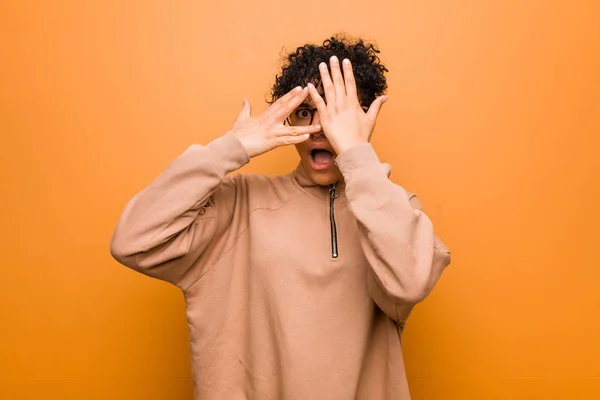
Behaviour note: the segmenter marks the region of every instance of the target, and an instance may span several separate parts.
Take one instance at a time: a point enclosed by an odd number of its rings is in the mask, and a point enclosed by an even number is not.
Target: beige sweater
[[[289,175],[274,177],[252,174],[227,175],[250,161],[243,147],[231,132],[205,146],[192,145],[126,205],[111,242],[111,252],[119,262],[141,273],[176,284],[184,293],[189,327],[195,398],[201,400],[281,399],[350,400],[410,399],[398,334],[414,305],[426,297],[451,259],[444,244],[434,234],[432,224],[415,197],[388,179],[389,170],[379,160],[370,143],[352,148],[335,159],[345,179],[333,188],[311,185],[301,166]]]

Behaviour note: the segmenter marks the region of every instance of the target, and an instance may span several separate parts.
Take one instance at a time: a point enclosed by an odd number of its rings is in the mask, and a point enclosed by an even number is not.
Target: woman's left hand
[[[331,73],[330,77],[326,63],[321,63],[319,67],[326,103],[316,89],[312,83],[307,86],[312,99],[318,111],[320,123],[324,132],[334,151],[339,155],[350,148],[360,144],[369,142],[382,104],[387,100],[386,96],[378,97],[370,106],[367,112],[362,109],[358,99],[357,90],[351,63],[346,58],[343,62],[344,77],[342,75],[339,60],[334,55],[330,60]]]

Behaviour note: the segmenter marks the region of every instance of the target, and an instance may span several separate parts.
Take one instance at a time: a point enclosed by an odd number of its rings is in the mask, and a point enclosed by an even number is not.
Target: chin
[[[311,180],[316,184],[322,186],[329,186],[334,183],[337,182],[337,179],[334,179],[330,177],[319,177],[321,176],[312,178]]]
[[[336,166],[331,167],[326,170],[320,171],[316,171],[309,165],[305,165],[305,169],[308,177],[314,183],[321,186],[328,186],[341,180],[342,178],[342,174]]]

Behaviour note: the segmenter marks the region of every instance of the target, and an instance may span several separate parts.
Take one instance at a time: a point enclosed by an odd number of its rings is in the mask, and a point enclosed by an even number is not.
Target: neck
[[[345,183],[343,178],[337,181],[325,184],[320,184],[316,183],[310,179],[303,166],[300,162],[292,175],[293,178],[300,187],[305,191],[312,195],[321,199],[329,197],[329,192],[331,185],[335,184],[336,190],[340,193],[344,192],[345,187]]]

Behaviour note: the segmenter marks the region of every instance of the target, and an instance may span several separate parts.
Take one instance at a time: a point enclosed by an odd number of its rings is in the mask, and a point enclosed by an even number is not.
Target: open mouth
[[[329,168],[333,164],[334,156],[332,152],[326,149],[315,148],[311,150],[310,155],[311,160],[312,168],[317,170],[321,170]]]

